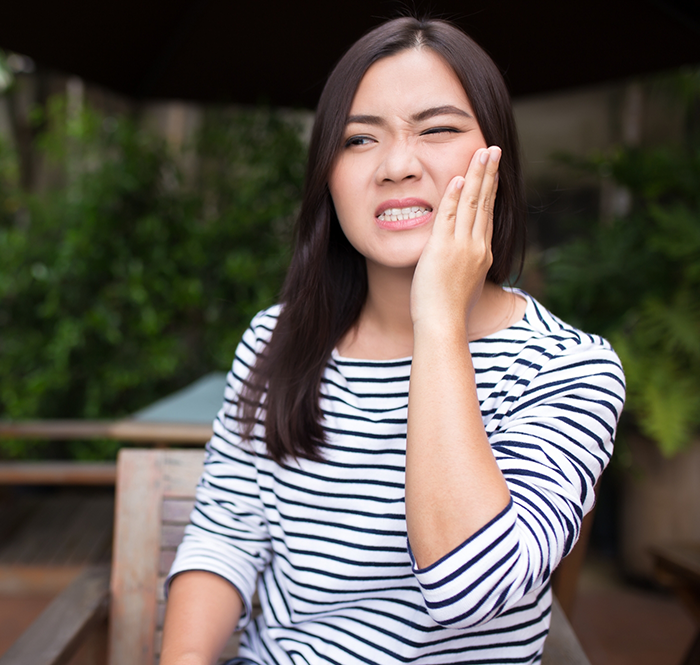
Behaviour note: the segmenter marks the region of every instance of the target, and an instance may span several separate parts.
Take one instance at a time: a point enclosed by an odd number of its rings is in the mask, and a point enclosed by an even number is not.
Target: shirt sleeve
[[[611,457],[616,426],[624,403],[625,384],[621,363],[606,341],[598,340],[552,355],[529,383],[498,427],[489,437],[495,457],[510,490],[511,502],[503,511],[453,551],[427,568],[419,570],[413,558],[413,569],[431,617],[440,625],[462,628],[481,624],[505,612],[531,591],[547,582],[552,572],[577,541],[583,516],[595,505],[594,486]]]
[[[166,591],[174,575],[191,570],[201,570],[219,575],[230,582],[240,594],[244,607],[237,629],[243,629],[250,620],[253,597],[259,573],[268,565],[271,555],[269,530],[257,483],[257,456],[250,442],[242,442],[238,434],[239,425],[237,413],[239,397],[243,381],[265,341],[265,329],[260,330],[259,320],[254,319],[237,349],[232,368],[228,375],[223,406],[213,423],[213,437],[207,445],[203,472],[196,491],[196,501],[183,539],[166,581]]]

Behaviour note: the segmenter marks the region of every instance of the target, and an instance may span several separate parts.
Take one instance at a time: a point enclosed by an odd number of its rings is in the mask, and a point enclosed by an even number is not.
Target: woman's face
[[[343,145],[331,172],[329,188],[342,229],[350,242],[367,260],[387,267],[406,268],[415,266],[430,235],[437,208],[449,182],[455,175],[465,175],[475,150],[487,146],[466,94],[453,70],[433,51],[425,48],[406,50],[378,61],[369,68],[360,83],[352,103],[344,135]]]

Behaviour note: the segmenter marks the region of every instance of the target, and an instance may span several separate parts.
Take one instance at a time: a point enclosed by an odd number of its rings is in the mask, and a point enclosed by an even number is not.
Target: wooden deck
[[[81,487],[77,486],[31,487],[14,485],[0,487],[0,654],[4,653],[53,599],[74,580],[87,564],[108,562],[111,558],[114,506],[114,486]],[[93,651],[105,651],[104,645],[88,643],[68,665],[93,665],[98,662]]]
[[[90,488],[64,487],[48,488],[4,487],[0,496],[0,593],[18,593],[22,591],[54,593],[87,564],[109,562],[111,555],[114,501],[113,488]]]

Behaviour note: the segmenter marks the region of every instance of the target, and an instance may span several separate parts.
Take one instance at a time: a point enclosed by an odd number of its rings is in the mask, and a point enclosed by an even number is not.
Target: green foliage
[[[577,164],[610,175],[632,194],[634,205],[630,216],[593,225],[588,237],[578,239],[552,254],[548,266],[548,304],[564,318],[584,329],[599,333],[609,338],[623,362],[628,385],[627,410],[643,433],[656,441],[664,455],[671,456],[689,444],[700,426],[700,190],[700,150],[621,150],[608,157],[597,156]]]
[[[139,129],[127,118],[104,118],[90,109],[71,119],[61,99],[51,104],[39,148],[64,175],[64,185],[38,195],[18,191],[12,169],[2,165],[12,161],[6,147],[0,150],[0,397],[0,418],[112,418],[125,415],[213,370],[229,368],[240,335],[254,313],[274,302],[287,265],[290,221],[299,202],[305,154],[298,129],[273,110],[208,111],[195,144],[181,155],[172,155],[163,141]],[[71,444],[68,456],[98,458],[105,445]],[[13,456],[22,451],[6,441],[0,455]],[[188,159],[190,169],[179,168]]]
[[[7,62],[6,54],[0,49],[0,94],[1,94],[11,87],[14,81],[14,76]]]

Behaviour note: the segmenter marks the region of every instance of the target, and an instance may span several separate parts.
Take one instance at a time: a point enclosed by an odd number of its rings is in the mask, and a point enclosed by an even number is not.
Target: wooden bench
[[[68,663],[81,642],[94,631],[104,630],[105,620],[109,619],[108,665],[152,665],[159,660],[165,604],[163,594],[163,583],[183,534],[193,502],[194,489],[202,469],[203,452],[194,450],[145,450],[123,449],[118,459],[114,551],[110,574],[105,567],[90,567],[56,599],[0,660],[0,665],[61,665]],[[554,602],[550,634],[546,642],[543,663],[547,665],[590,665],[560,606]],[[233,635],[223,656],[228,659],[236,653],[239,636]]]

